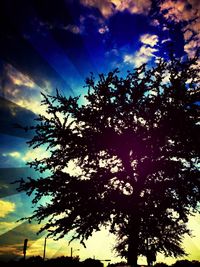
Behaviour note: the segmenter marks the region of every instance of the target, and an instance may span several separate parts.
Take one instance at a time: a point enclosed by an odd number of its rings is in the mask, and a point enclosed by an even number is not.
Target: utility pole
[[[46,243],[47,237],[45,237],[44,244],[43,258],[43,261],[45,261],[46,249]]]
[[[24,242],[23,252],[24,256],[24,261],[26,258],[26,253],[28,241],[28,239],[25,239]]]
[[[71,249],[71,260],[73,256],[73,252],[78,251],[81,249],[77,249],[73,250],[72,246]]]

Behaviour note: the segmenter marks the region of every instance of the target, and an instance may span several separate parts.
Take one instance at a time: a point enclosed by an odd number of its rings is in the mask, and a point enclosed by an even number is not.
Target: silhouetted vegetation
[[[176,264],[168,265],[166,264],[161,262],[159,263],[154,264],[153,266],[156,267],[198,267],[200,266],[200,262],[198,261],[181,260],[180,260],[175,263]],[[126,263],[124,262],[119,262],[121,263],[109,264],[108,267],[113,267],[126,266]],[[142,266],[144,266],[143,264]]]
[[[198,261],[181,260],[177,261],[174,265],[173,263],[172,267],[200,267],[200,262]]]
[[[170,266],[164,263],[157,263],[153,266],[158,267],[167,267]]]
[[[199,100],[200,92],[198,88],[199,79],[197,65],[198,56],[192,59],[178,59],[173,56],[168,62],[161,60],[153,67],[149,69],[144,65],[131,71],[124,77],[119,77],[118,70],[112,71],[105,75],[99,75],[99,79],[96,83],[93,75],[85,80],[88,91],[84,105],[78,97],[66,97],[58,92],[56,96],[44,95],[43,103],[46,107],[48,116],[40,115],[37,120],[38,124],[31,129],[35,131],[35,137],[28,143],[33,149],[44,145],[50,153],[48,157],[30,162],[30,166],[41,173],[49,170],[49,175],[38,179],[30,178],[26,181],[20,180],[19,191],[25,191],[29,196],[34,192],[33,204],[37,203],[44,197],[49,197],[48,203],[39,205],[29,219],[37,219],[39,223],[48,217],[48,222],[40,230],[49,230],[49,235],[61,238],[74,229],[75,234],[72,239],[79,239],[82,244],[95,231],[101,230],[101,226],[107,226],[118,238],[116,249],[119,254],[128,259],[128,264],[137,265],[137,256],[151,254],[155,261],[156,252],[161,252],[168,256],[181,256],[185,254],[181,245],[184,234],[189,233],[187,227],[188,215],[195,211],[200,197],[200,183],[198,166],[199,162],[200,148]]]
[[[87,266],[102,267],[103,267],[103,263],[102,263],[98,260],[93,259],[89,258],[90,259],[86,259],[83,263],[83,266],[87,267]]]
[[[33,256],[24,261],[24,259],[17,260],[13,260],[6,262],[0,261],[0,266],[5,267],[3,266],[24,267],[26,266],[31,267],[38,267],[42,266],[47,267],[52,267],[56,266],[65,267],[69,266],[76,267],[103,267],[103,263],[99,260],[97,260],[89,258],[83,261],[79,261],[77,258],[65,257],[64,256],[43,261],[43,259],[39,256]],[[200,262],[198,261],[180,260],[175,263],[176,264],[168,265],[164,263],[157,263],[152,266],[157,267],[200,267]],[[126,266],[126,262],[120,262],[118,263],[110,264],[106,265],[109,267],[113,267]]]
[[[35,256],[31,257],[26,260],[22,259],[18,260],[14,260],[7,262],[0,262],[1,266],[6,266],[21,267],[25,266],[32,267],[38,267],[42,266],[53,267],[62,267],[66,266],[75,267],[103,267],[103,265],[99,260],[91,259],[90,258],[80,262],[78,258],[64,257],[65,256],[49,259],[45,260],[45,261],[39,256]]]

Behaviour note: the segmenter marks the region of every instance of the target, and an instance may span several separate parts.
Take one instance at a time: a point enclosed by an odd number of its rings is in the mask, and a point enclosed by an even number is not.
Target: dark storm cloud
[[[17,69],[23,73],[29,75],[33,80],[36,84],[42,88],[45,87],[44,81],[48,80],[54,88],[66,89],[71,90],[70,86],[66,83],[60,75],[56,72],[52,66],[50,66],[28,41],[28,38],[23,33],[25,25],[28,27],[34,19],[32,10],[31,1],[26,1],[26,5],[24,1],[1,1],[0,12],[0,39],[1,43],[0,56],[3,60],[13,65]],[[48,42],[47,45],[48,48]]]
[[[26,131],[18,126],[27,127],[34,125],[34,120],[37,116],[32,112],[19,106],[12,102],[0,97],[0,115],[1,113],[0,120],[0,133],[16,136],[29,139],[33,136],[32,135],[31,131]]]
[[[12,38],[16,37],[13,43],[14,48],[19,50],[13,52],[13,54],[23,54],[21,58],[30,58],[30,61],[33,60],[32,64],[29,68],[29,74],[36,78],[41,76],[44,78],[48,77],[51,80],[62,80],[58,73],[53,73],[54,65],[49,66],[45,61],[42,54],[37,55],[37,52],[40,51],[40,44],[41,34],[45,34],[46,30],[50,36],[63,50],[65,54],[76,68],[83,78],[88,74],[88,70],[91,71],[95,68],[91,64],[91,60],[81,35],[77,34],[73,29],[77,29],[80,25],[80,14],[82,11],[81,7],[78,3],[78,1],[54,1],[17,1],[10,1],[10,6],[5,5],[4,10],[5,23],[3,27],[7,32],[11,32]],[[32,37],[36,40],[38,37],[37,47],[32,46],[31,38],[28,37]],[[46,50],[52,53],[49,49],[50,43],[48,37],[46,40]],[[15,58],[15,62],[20,62],[19,58]],[[21,65],[28,67],[25,61]],[[10,56],[11,49],[7,52]],[[21,40],[17,39],[21,36]],[[6,43],[10,43],[8,39]],[[10,22],[11,27],[8,26]],[[55,55],[56,57],[56,51],[54,51]],[[57,87],[61,88],[58,84]],[[66,87],[66,80],[65,83],[65,88]],[[61,89],[64,89],[62,85]]]
[[[22,178],[25,179],[28,177],[38,177],[38,174],[32,169],[28,167],[24,167],[22,168],[0,168],[0,198],[6,197],[15,194],[19,193],[18,192],[16,189],[18,186],[18,184],[13,184],[13,182]]]

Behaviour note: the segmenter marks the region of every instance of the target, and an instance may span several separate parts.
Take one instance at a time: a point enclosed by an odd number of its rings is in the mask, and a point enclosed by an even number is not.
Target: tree
[[[49,152],[49,156],[29,163],[33,168],[41,173],[49,172],[47,176],[36,179],[20,180],[19,191],[24,191],[29,195],[35,193],[32,203],[39,203],[30,219],[36,219],[40,222],[48,219],[40,231],[49,230],[49,235],[61,238],[70,232],[75,231],[72,239],[77,238],[83,243],[95,230],[99,230],[102,225],[106,226],[119,238],[116,248],[120,254],[128,259],[128,264],[136,266],[138,254],[148,256],[148,252],[154,245],[155,250],[171,255],[183,255],[184,251],[181,247],[183,235],[188,232],[187,225],[188,215],[197,210],[197,206],[200,198],[200,183],[198,170],[200,143],[199,106],[197,102],[200,94],[197,64],[198,58],[180,60],[172,56],[168,62],[161,60],[153,67],[149,69],[144,65],[120,78],[117,70],[110,72],[106,75],[100,74],[97,83],[92,75],[85,80],[88,91],[85,104],[80,103],[79,97],[66,97],[57,92],[56,96],[44,96],[43,104],[47,107],[47,116],[40,115],[35,126],[31,128],[35,131],[35,135],[29,144],[33,149],[44,145]],[[49,200],[45,203],[39,201],[44,197]],[[71,165],[75,166],[76,170],[72,171]]]
[[[99,267],[103,267],[104,266],[102,262],[99,260],[97,260],[89,258],[87,259],[83,262],[83,266]]]

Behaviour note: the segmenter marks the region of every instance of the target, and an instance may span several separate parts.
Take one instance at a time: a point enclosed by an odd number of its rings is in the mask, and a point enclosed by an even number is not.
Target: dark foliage
[[[67,266],[72,267],[103,267],[103,265],[99,260],[91,259],[90,258],[80,263],[78,258],[64,257],[65,256],[50,259],[43,261],[43,259],[39,256],[34,256],[25,260],[23,259],[16,261],[13,260],[8,262],[0,262],[1,266],[23,267],[43,267],[41,266],[48,267],[63,267]]]
[[[170,266],[164,263],[157,263],[153,266],[156,267],[167,267]]]
[[[58,266],[61,267],[69,266],[78,267],[101,267],[104,265],[99,261],[101,260],[97,260],[89,258],[81,262],[80,262],[76,259],[72,259],[69,257],[60,257],[47,260],[43,261],[43,259],[39,256],[33,256],[24,261],[23,259],[17,261],[13,260],[7,262],[1,261],[0,262],[0,266],[4,267],[8,266],[17,267],[43,267],[41,266],[48,267]],[[168,265],[164,263],[158,263],[153,266],[155,267],[198,267],[200,266],[200,262],[198,261],[180,260],[175,263],[176,264]],[[121,263],[108,264],[109,267],[113,267],[126,266],[126,262],[119,262]]]
[[[115,267],[122,266],[126,266],[126,262],[122,262],[124,261],[116,263],[110,264],[107,265],[110,267]]]
[[[172,267],[198,267],[200,266],[200,262],[198,261],[181,260],[177,261],[174,265],[173,263]]]
[[[86,260],[82,262],[82,265],[85,267],[89,266],[98,267],[103,267],[103,262],[102,264],[100,260],[97,260],[89,258],[90,259],[86,259]]]
[[[100,230],[101,226],[107,226],[118,238],[116,248],[120,255],[125,256],[130,264],[136,263],[138,254],[147,255],[154,247],[154,253],[161,252],[171,256],[185,255],[181,245],[183,235],[189,232],[187,228],[188,215],[197,211],[197,206],[200,199],[199,158],[200,147],[199,100],[200,93],[197,63],[198,57],[182,60],[172,57],[169,62],[160,60],[155,67],[149,69],[144,65],[127,74],[125,78],[120,78],[117,70],[111,72],[106,75],[101,74],[97,83],[92,75],[86,81],[88,91],[85,104],[81,104],[78,97],[71,97],[67,98],[58,92],[56,96],[44,96],[43,104],[46,105],[48,116],[40,115],[37,120],[38,124],[33,128],[36,134],[29,144],[33,149],[44,145],[50,153],[48,157],[30,162],[30,166],[41,173],[49,172],[48,176],[38,179],[30,178],[26,181],[20,180],[19,191],[25,191],[29,196],[34,192],[33,204],[40,203],[41,198],[46,197],[47,203],[38,205],[30,219],[36,219],[40,222],[46,219],[48,220],[40,231],[47,230],[51,236],[61,238],[71,231],[75,233],[73,237],[80,239],[82,243],[95,231]],[[73,172],[71,167],[72,163],[77,167]]]

